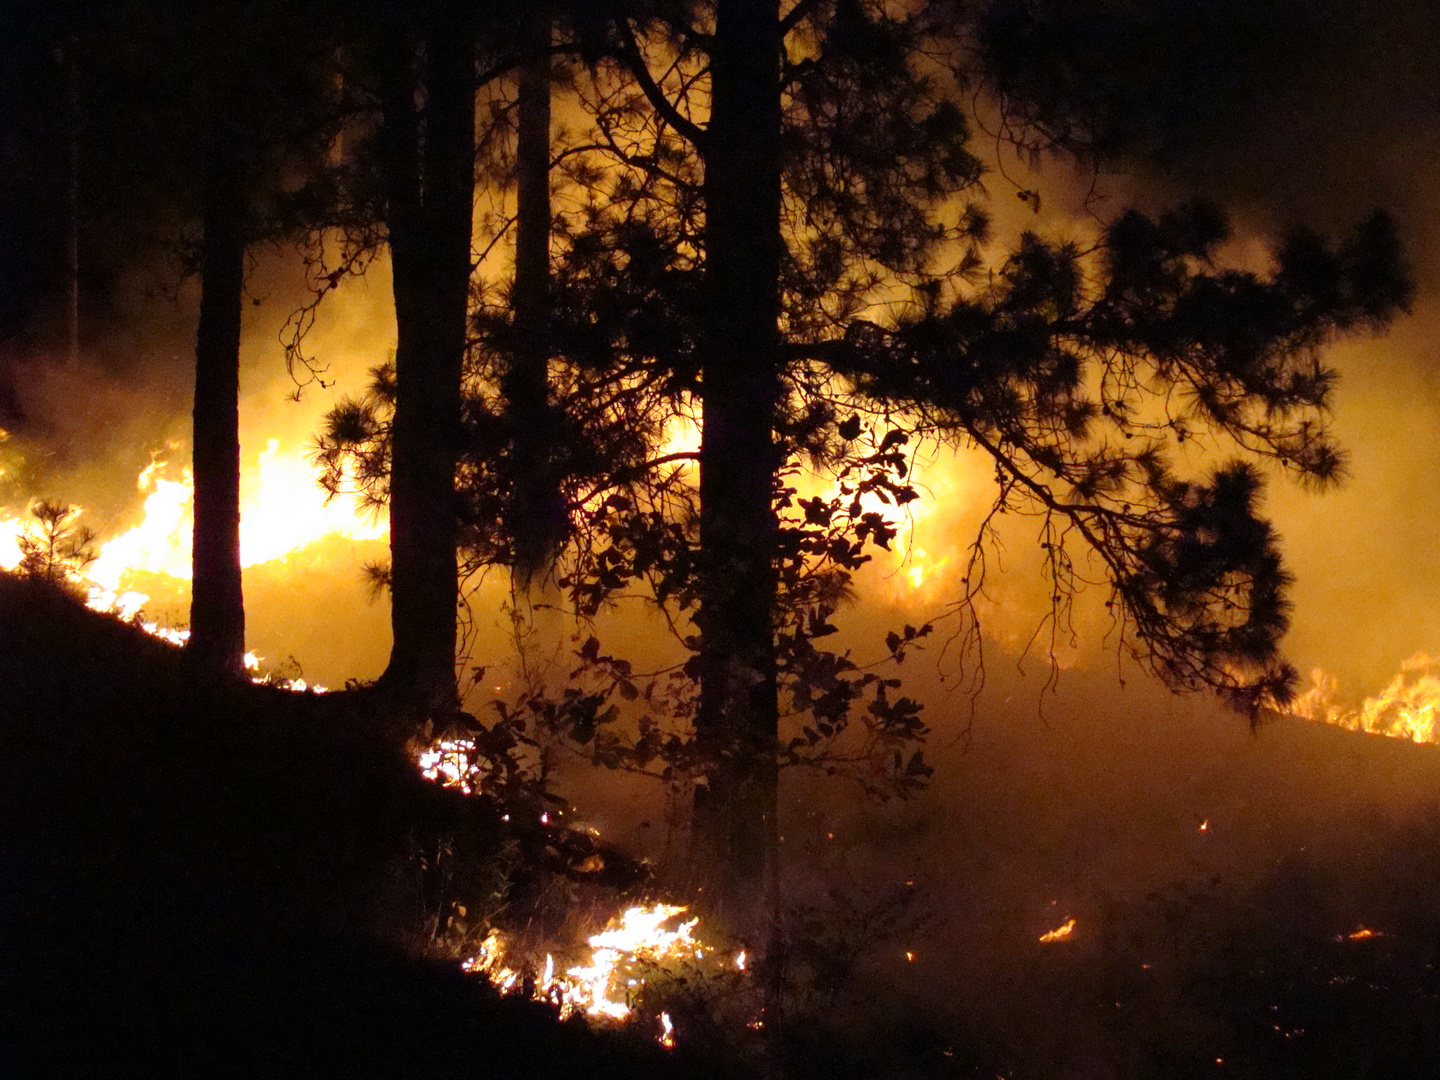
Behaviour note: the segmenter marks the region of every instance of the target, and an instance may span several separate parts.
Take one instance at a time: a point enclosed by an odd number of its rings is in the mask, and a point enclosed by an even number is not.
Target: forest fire
[[[1440,743],[1440,662],[1422,652],[1405,662],[1383,690],[1356,705],[1345,704],[1341,698],[1338,682],[1322,670],[1312,672],[1313,687],[1298,697],[1288,710],[1294,716],[1335,725],[1354,731],[1382,735],[1418,743]]]
[[[557,1005],[563,1018],[576,1013],[614,1021],[624,1021],[632,1015],[637,997],[656,971],[668,965],[674,967],[703,960],[709,951],[692,936],[699,918],[676,921],[686,907],[663,904],[629,907],[613,920],[610,927],[586,939],[591,952],[583,961],[558,971],[553,953],[547,953],[540,972],[529,970],[523,960],[515,957],[505,936],[492,928],[476,955],[463,962],[464,970],[485,974],[502,992],[517,992],[533,984],[532,997]]]
[[[491,928],[475,954],[461,963],[464,970],[484,975],[503,993],[523,993],[556,1006],[562,1019],[576,1014],[614,1023],[634,1021],[647,992],[655,983],[703,974],[744,973],[746,955],[742,952],[727,960],[722,953],[695,940],[698,917],[681,918],[688,910],[685,906],[657,903],[632,906],[619,913],[604,930],[587,937],[588,953],[581,953],[571,965],[560,969],[553,952],[547,952],[539,969],[518,953],[509,937]],[[653,1016],[658,1027],[657,1042],[668,1048],[675,1046],[675,1027],[667,1011],[661,1010]]]
[[[464,970],[484,975],[503,993],[521,993],[556,1006],[562,1019],[577,1014],[609,1022],[632,1022],[646,990],[658,982],[724,974],[742,978],[747,971],[747,954],[743,949],[730,956],[697,940],[698,917],[683,918],[688,907],[659,902],[628,907],[616,915],[605,929],[586,938],[587,950],[572,951],[572,962],[563,967],[557,964],[555,952],[546,950],[542,964],[532,960],[537,950],[521,949],[512,938],[492,926],[476,951],[461,962]],[[425,778],[470,795],[479,789],[485,773],[476,758],[474,741],[462,738],[436,739],[416,753],[417,762]],[[664,1010],[652,1015],[659,1028],[656,1041],[668,1049],[676,1044],[675,1026]]]
[[[157,454],[136,480],[136,489],[143,498],[141,522],[95,545],[93,561],[78,570],[79,583],[87,589],[90,607],[129,618],[136,616],[150,597],[129,587],[138,575],[154,575],[186,583],[191,578],[191,536],[193,528],[193,480],[189,468],[172,465],[165,454]],[[372,539],[385,535],[385,521],[367,520],[345,499],[328,500],[316,481],[316,471],[305,451],[282,449],[279,439],[271,439],[242,475],[241,562],[246,568],[285,558],[321,538],[334,535],[355,539]],[[14,570],[22,562],[22,538],[35,534],[39,524],[25,511],[9,510],[0,519],[0,569]],[[184,640],[182,633],[157,628],[151,632],[178,643]],[[75,510],[64,521],[66,527],[80,525],[84,510]]]

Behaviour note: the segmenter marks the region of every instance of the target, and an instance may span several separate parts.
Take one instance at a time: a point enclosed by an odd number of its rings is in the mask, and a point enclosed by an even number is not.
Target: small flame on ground
[[[684,906],[659,903],[633,906],[620,913],[607,928],[587,938],[589,953],[581,962],[559,971],[553,953],[547,953],[538,974],[512,955],[512,944],[500,931],[491,928],[475,954],[462,962],[462,970],[485,975],[501,993],[527,993],[557,1006],[562,1019],[578,1013],[615,1023],[632,1019],[635,998],[647,983],[648,976],[669,967],[719,961],[719,951],[699,943],[693,935],[700,919],[678,920],[688,909]],[[416,752],[417,767],[428,780],[471,794],[481,789],[486,770],[478,761],[473,740],[462,738],[436,739]],[[666,1049],[675,1046],[674,1026],[667,1012],[656,1017],[661,1029],[657,1039]],[[731,961],[736,972],[746,972],[748,954],[742,949]]]
[[[1039,936],[1038,941],[1043,944],[1049,944],[1064,941],[1071,938],[1077,925],[1077,920],[1071,916],[1062,925]]]
[[[1362,926],[1354,931],[1342,936],[1337,936],[1336,941],[1347,940],[1353,942],[1371,939],[1377,937],[1383,936],[1383,932]]]
[[[604,930],[588,937],[589,959],[558,972],[553,955],[548,953],[539,975],[526,971],[520,963],[511,960],[508,941],[498,930],[491,929],[475,955],[461,964],[464,970],[483,974],[504,993],[526,990],[533,979],[533,997],[556,1004],[562,1018],[577,1014],[617,1022],[629,1020],[635,1008],[635,998],[647,983],[648,973],[670,966],[699,963],[716,952],[694,939],[698,918],[676,921],[688,908],[661,903],[627,908]],[[660,1013],[661,1045],[674,1046],[674,1030],[668,1014]],[[736,968],[743,971],[743,955],[736,958]]]
[[[477,760],[475,743],[469,739],[438,739],[418,752],[417,761],[422,774],[427,779],[458,790],[465,794],[472,794],[479,789],[485,773]]]

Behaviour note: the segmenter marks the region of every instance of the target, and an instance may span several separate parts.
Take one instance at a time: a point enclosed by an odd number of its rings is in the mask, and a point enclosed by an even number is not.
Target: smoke
[[[919,472],[923,496],[897,540],[897,557],[871,564],[858,581],[862,602],[840,613],[845,643],[863,663],[881,656],[885,631],[936,619],[937,630],[897,673],[925,704],[936,782],[921,800],[880,810],[823,778],[787,777],[784,831],[788,882],[797,901],[855,909],[911,888],[925,927],[868,943],[859,966],[868,986],[890,985],[900,1006],[928,1016],[965,1011],[984,1026],[1045,1048],[1042,1019],[1064,1025],[1066,998],[1044,999],[1057,974],[1124,951],[1113,935],[1152,924],[1170,898],[1243,898],[1273,881],[1277,869],[1312,864],[1327,873],[1382,860],[1383,846],[1425,811],[1440,783],[1434,752],[1290,721],[1251,730],[1207,701],[1172,697],[1124,659],[1096,588],[1063,626],[1045,621],[1048,597],[1030,520],[1009,520],[979,609],[987,631],[983,692],[973,697],[977,659],[953,636],[965,623],[949,611],[994,480],[982,462],[938,449]],[[1237,258],[1256,260],[1266,240],[1295,221],[1341,231],[1378,204],[1395,214],[1418,278],[1415,313],[1382,339],[1345,344],[1328,357],[1342,372],[1334,425],[1350,454],[1349,482],[1338,492],[1302,493],[1277,476],[1269,497],[1296,580],[1289,653],[1300,668],[1322,667],[1362,694],[1383,685],[1412,653],[1440,654],[1440,578],[1433,561],[1440,486],[1431,482],[1440,409],[1433,343],[1440,335],[1440,214],[1430,194],[1440,183],[1440,89],[1429,58],[1440,54],[1440,16],[1418,1],[1321,5],[1315,19],[1268,35],[1275,52],[1242,48],[1226,86],[1191,80],[1184,110],[1150,114],[1146,129],[1164,134],[1165,157],[1120,156],[1097,175],[1058,160],[1026,161],[995,140],[987,186],[1001,250],[1024,228],[1084,238],[1123,206],[1157,209],[1198,194],[1215,197],[1235,212]],[[194,288],[168,299],[157,275],[137,275],[79,369],[37,356],[5,362],[34,491],[82,504],[113,532],[135,523],[135,476],[160,451],[183,464],[193,357]],[[307,344],[333,386],[307,385],[296,401],[278,338],[286,318],[307,296],[292,255],[264,254],[251,274],[242,357],[242,456],[252,463],[271,439],[304,447],[338,394],[358,392],[395,342],[385,263],[330,297]],[[294,656],[309,680],[334,685],[379,674],[388,651],[388,608],[365,600],[359,565],[384,554],[384,542],[335,539],[245,573],[250,646],[276,664]],[[523,668],[515,660],[509,589],[498,573],[475,598],[472,663],[490,668],[470,704],[513,695],[526,677],[565,679],[586,629],[544,614]],[[650,780],[564,770],[567,792],[607,837],[663,859],[677,840],[683,801]],[[601,628],[606,649],[647,667],[675,656],[663,623],[628,613]],[[1366,913],[1363,891],[1352,886],[1323,932],[1342,933]],[[1038,935],[1075,917],[1074,952],[1040,952]],[[183,622],[185,597],[162,599]],[[1111,1030],[1089,1017],[1084,1032]]]

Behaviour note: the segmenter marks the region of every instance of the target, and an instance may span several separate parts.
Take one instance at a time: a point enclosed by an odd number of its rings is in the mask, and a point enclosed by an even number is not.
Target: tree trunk
[[[460,428],[462,375],[471,269],[471,234],[474,173],[474,79],[472,38],[462,14],[430,21],[420,50],[401,45],[384,116],[389,217],[388,223],[397,324],[396,393],[391,462],[392,654],[380,684],[403,700],[434,713],[458,708],[454,665],[458,598],[454,482]],[[416,109],[417,73],[423,88],[424,109]]]
[[[778,328],[780,255],[779,70],[781,39],[777,0],[720,0],[711,55],[712,103],[705,148],[705,259],[707,316],[703,376],[703,425],[700,470],[701,693],[695,734],[709,761],[708,783],[697,790],[694,821],[695,863],[711,882],[711,904],[739,929],[758,929],[765,921],[773,878],[776,832],[778,715],[773,620],[776,599],[777,519],[773,504],[774,484],[781,462],[773,427],[782,392]]]
[[[244,670],[244,617],[240,546],[239,358],[245,245],[243,179],[234,136],[218,129],[211,133],[206,165],[201,266],[202,290],[197,336],[193,422],[194,513],[191,623],[188,652],[213,669],[239,674]]]
[[[549,257],[551,214],[549,185],[551,104],[550,19],[542,13],[530,13],[524,23],[528,57],[519,72],[517,152],[517,207],[515,271],[512,301],[515,336],[502,384],[511,441],[511,492],[507,526],[512,538],[517,584],[523,588],[550,562],[565,536],[565,508],[555,481],[551,447],[553,435],[548,396],[550,276]]]

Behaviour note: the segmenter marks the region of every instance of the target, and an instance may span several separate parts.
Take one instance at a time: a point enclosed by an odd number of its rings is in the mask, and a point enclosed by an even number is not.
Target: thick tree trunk
[[[701,696],[695,731],[701,748],[710,757],[708,783],[697,791],[694,822],[695,857],[700,873],[711,875],[713,903],[737,927],[759,928],[767,912],[776,844],[776,745],[778,716],[773,623],[775,605],[777,520],[773,504],[774,483],[781,461],[774,437],[775,416],[782,392],[778,328],[780,256],[779,73],[781,38],[777,0],[720,0],[712,53],[712,104],[705,153],[707,319],[703,377],[703,427],[701,451]]]
[[[391,461],[392,651],[381,685],[405,701],[435,713],[456,709],[455,653],[458,597],[454,481],[460,429],[462,374],[471,268],[471,235],[474,171],[474,79],[472,39],[463,16],[431,22],[421,51],[411,50],[398,67],[386,114],[389,232],[397,323],[396,394]],[[423,111],[415,108],[417,55],[424,101]]]
[[[551,214],[549,185],[551,103],[550,64],[551,21],[543,14],[531,13],[525,21],[525,47],[530,56],[519,72],[517,152],[517,207],[515,271],[512,299],[515,336],[502,384],[511,439],[511,492],[507,526],[512,538],[517,584],[523,588],[550,562],[564,537],[565,508],[555,482],[551,453],[552,427],[548,396],[550,278],[549,253]]]
[[[240,459],[238,411],[240,334],[245,251],[243,181],[232,138],[215,131],[206,168],[201,272],[202,290],[196,352],[196,374],[193,416],[194,524],[192,558],[193,576],[189,652],[208,667],[239,675],[244,669],[244,617],[240,547]]]

